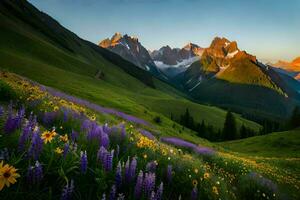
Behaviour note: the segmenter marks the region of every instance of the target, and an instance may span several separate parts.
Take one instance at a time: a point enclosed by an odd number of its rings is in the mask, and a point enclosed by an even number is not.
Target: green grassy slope
[[[186,100],[182,94],[168,85],[154,78],[148,74],[117,56],[88,42],[82,40],[75,35],[54,22],[47,16],[43,15],[23,1],[19,1],[15,0],[10,2],[19,2],[14,4],[13,3],[5,4],[0,3],[0,68],[14,72],[29,78],[45,85],[57,88],[67,93],[81,97],[97,103],[104,106],[116,108],[130,114],[132,114],[150,121],[155,116],[161,113],[167,115],[168,110],[185,110],[186,106],[190,108],[197,119],[203,119],[208,123],[218,128],[222,127],[224,119],[224,111],[220,109],[208,106],[199,105]],[[257,130],[260,125],[238,117],[239,126],[243,122],[245,125]],[[95,78],[95,75],[99,69],[104,73],[104,78],[100,79]],[[173,123],[165,117],[163,124],[171,127]],[[15,6],[21,3],[26,8],[22,10],[22,6]],[[34,19],[37,17],[44,19],[42,20]]]
[[[218,143],[226,149],[237,152],[244,153],[248,155],[255,156],[261,156],[284,157],[300,157],[300,129],[295,130],[282,132],[278,132],[266,135],[253,137],[248,138],[240,140]]]

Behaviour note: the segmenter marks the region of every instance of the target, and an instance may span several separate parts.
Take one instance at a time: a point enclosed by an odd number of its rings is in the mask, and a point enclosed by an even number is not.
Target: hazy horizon
[[[300,24],[298,19],[300,19],[300,1],[294,0],[287,2],[275,2],[270,0],[242,1],[231,0],[224,2],[215,1],[179,0],[170,0],[162,1],[154,0],[150,1],[138,0],[100,0],[102,1],[92,0],[83,1],[81,0],[46,0],[42,1],[36,0],[28,0],[39,9],[47,13],[57,20],[63,25],[81,37],[97,44],[102,40],[106,38],[110,38],[115,32],[118,32],[138,37],[140,42],[148,49],[153,50],[166,45],[173,47],[183,47],[186,43],[191,42],[203,47],[208,47],[213,38],[217,36],[237,41],[239,48],[257,56],[261,61],[273,61],[282,60],[291,61],[296,57],[300,56]]]

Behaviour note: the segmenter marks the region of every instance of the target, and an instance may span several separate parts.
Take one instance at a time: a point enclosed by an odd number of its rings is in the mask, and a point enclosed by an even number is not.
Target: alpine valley
[[[143,34],[138,37],[110,30],[129,15],[131,20],[119,26],[121,30],[151,30],[151,23],[157,20],[153,15],[161,17],[161,24],[171,17],[174,6],[171,1],[74,1],[0,0],[0,200],[46,199],[77,200],[125,200],[174,200],[178,199],[203,200],[298,200],[300,196],[300,57],[290,61],[279,61],[275,63],[264,63],[244,49],[244,41],[233,41],[220,35],[210,38],[205,45],[190,42],[177,48],[162,44],[155,50],[142,44]],[[211,13],[219,12],[223,7],[206,10],[196,6],[183,15],[174,17],[178,20],[185,20],[188,25],[196,20],[189,15],[202,12],[210,16],[202,32],[208,31],[215,18]],[[101,31],[92,33],[101,41],[97,44],[82,38],[71,31],[74,27],[78,29],[89,26],[93,30],[100,27]],[[164,33],[154,29],[150,40],[156,41],[156,36]],[[147,21],[147,25],[132,27],[136,22],[143,19]],[[81,23],[68,23],[65,28],[61,23],[72,22],[78,14]],[[166,29],[180,24],[172,18]],[[157,9],[147,16],[145,11],[155,5]],[[196,1],[189,1],[187,5],[198,5]],[[166,15],[165,4],[171,4]],[[187,30],[193,32],[197,24]],[[201,6],[206,7],[208,2],[202,2]],[[63,17],[55,14],[63,11]],[[173,35],[182,34],[181,29]],[[131,12],[123,8],[130,6]],[[260,10],[253,9],[253,15]],[[96,21],[87,19],[93,16]],[[222,26],[214,28],[227,29]]]

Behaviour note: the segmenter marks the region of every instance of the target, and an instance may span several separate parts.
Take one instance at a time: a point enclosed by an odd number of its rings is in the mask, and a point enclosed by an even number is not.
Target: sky
[[[263,61],[291,60],[300,55],[300,0],[211,0],[28,0],[39,9],[53,17],[64,26],[81,37],[97,44],[102,40],[110,37],[116,32],[133,36],[137,36],[144,47],[151,50],[158,49],[164,45],[168,45],[172,47],[183,47],[186,43],[191,42],[203,47],[208,47],[213,38],[217,36],[237,41],[239,48],[257,56],[257,58]]]

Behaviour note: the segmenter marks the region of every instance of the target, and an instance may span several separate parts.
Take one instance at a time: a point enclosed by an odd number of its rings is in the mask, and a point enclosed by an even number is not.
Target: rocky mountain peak
[[[109,50],[119,55],[125,59],[133,63],[141,68],[154,73],[158,73],[155,65],[147,50],[142,46],[137,37],[130,36],[126,34],[124,36],[120,33],[116,32],[111,38],[111,39],[108,38],[100,42],[99,45],[100,46]]]

